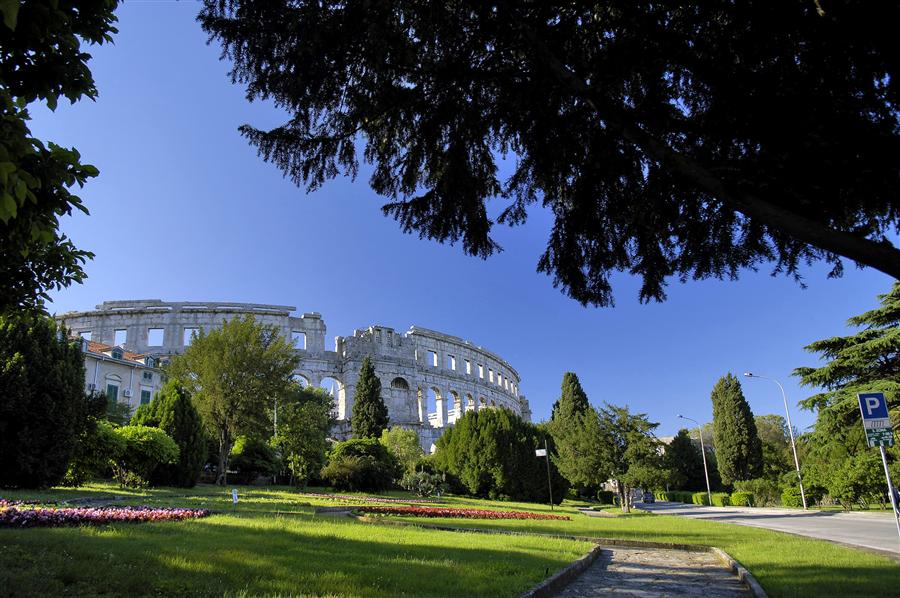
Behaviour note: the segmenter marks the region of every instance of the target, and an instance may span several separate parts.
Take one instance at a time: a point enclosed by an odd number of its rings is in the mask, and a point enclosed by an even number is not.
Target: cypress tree
[[[717,382],[711,394],[713,409],[713,431],[716,450],[718,471],[724,484],[730,485],[737,481],[748,480],[759,476],[762,471],[762,448],[752,412],[743,395],[740,383],[736,377],[729,373]]]
[[[159,466],[152,474],[151,481],[154,485],[170,485],[182,487],[191,487],[195,485],[207,456],[207,444],[204,436],[201,417],[192,403],[190,394],[178,382],[169,380],[148,405],[141,405],[131,419],[131,425],[138,425],[158,427],[168,434],[176,443],[180,449],[178,461],[172,464]]]
[[[699,447],[695,445],[688,430],[681,428],[670,444],[665,447],[664,460],[665,467],[672,472],[672,490],[700,490],[706,488],[702,454]]]
[[[386,429],[388,424],[388,412],[381,395],[382,387],[369,358],[365,357],[362,364],[358,381],[355,390],[351,421],[352,430],[354,438],[380,438],[382,431]]]
[[[601,451],[601,431],[599,417],[596,410],[592,408],[576,374],[572,372],[566,372],[563,378],[560,397],[554,405],[551,420],[547,427],[552,437],[555,450],[552,459],[562,475],[575,487],[583,492],[604,482],[608,472],[602,460]]]

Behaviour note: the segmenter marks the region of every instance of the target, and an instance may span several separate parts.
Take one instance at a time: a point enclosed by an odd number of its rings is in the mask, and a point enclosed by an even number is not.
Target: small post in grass
[[[546,459],[547,468],[548,486],[551,510],[552,511],[554,510],[554,506],[552,494],[552,487],[549,463],[549,454],[547,440],[545,436],[545,447],[542,449],[536,449],[535,453],[537,457],[545,457]]]
[[[235,488],[233,488],[231,493],[232,495],[233,507],[233,511],[236,511],[236,509],[238,502],[238,490]]]

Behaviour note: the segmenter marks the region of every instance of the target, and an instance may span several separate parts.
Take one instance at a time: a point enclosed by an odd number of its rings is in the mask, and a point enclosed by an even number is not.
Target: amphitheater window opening
[[[148,346],[162,346],[164,341],[164,328],[148,328]]]
[[[484,397],[480,397],[478,406],[480,410],[481,409],[485,408],[487,406],[487,402],[485,398]]]
[[[496,404],[495,400],[492,399],[490,402],[491,407],[496,407]]]
[[[484,366],[480,364],[478,364],[478,374],[480,379],[484,379]]]
[[[126,343],[127,337],[127,329],[116,329],[114,332],[114,346],[122,346]]]
[[[79,334],[80,337],[85,340],[90,341],[92,340],[92,331],[88,330],[84,331],[81,331]]]
[[[435,388],[427,388],[425,395],[426,402],[425,405],[425,412],[427,415],[426,423],[430,423],[434,427],[439,426],[442,422],[442,418],[439,411],[442,403],[442,397],[439,390]]]
[[[333,407],[333,411],[336,415],[338,413],[340,401],[343,393],[343,384],[337,379],[330,377],[324,377],[321,381],[319,386],[332,398]]]
[[[503,377],[502,373],[498,372],[497,375],[497,380],[498,386],[503,386]]]
[[[454,372],[457,368],[456,363],[456,357],[452,355],[448,355],[447,363],[447,367]]]
[[[488,369],[489,375],[488,379],[490,383],[493,383],[494,381],[494,371],[490,368]]]
[[[465,361],[465,372],[467,375],[471,375],[472,373],[471,361],[467,359]]]
[[[428,352],[429,354],[429,358],[432,365],[432,367],[438,367],[439,365],[438,355],[437,352],[429,350]]]
[[[306,350],[306,333],[301,331],[292,331],[291,336],[292,343],[295,349]]]
[[[192,344],[195,335],[199,335],[199,328],[195,327],[185,327],[183,331],[183,346],[188,347]]]
[[[409,384],[404,378],[400,377],[395,377],[391,382],[391,388],[396,389],[405,390],[409,390]]]
[[[474,398],[470,395],[466,394],[466,411],[471,411],[475,410],[475,402]]]
[[[303,375],[299,374],[295,374],[290,378],[302,388],[306,388],[310,386],[310,380]]]

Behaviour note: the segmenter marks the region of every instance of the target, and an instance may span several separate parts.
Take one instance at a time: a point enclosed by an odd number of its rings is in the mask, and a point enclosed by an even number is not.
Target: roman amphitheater
[[[294,316],[295,306],[207,302],[163,302],[159,300],[132,301],[105,301],[93,311],[70,312],[57,316],[72,332],[90,340],[165,359],[184,350],[195,331],[212,329],[231,317],[253,315],[260,322],[277,327],[293,342],[300,360],[294,376],[303,384],[323,387],[333,393],[337,422],[333,434],[341,439],[348,435],[355,385],[363,358],[369,356],[381,381],[391,425],[417,430],[423,449],[430,451],[446,426],[450,426],[467,411],[504,406],[529,421],[531,414],[528,402],[520,392],[519,373],[501,357],[469,341],[439,332],[414,326],[404,333],[397,333],[391,328],[375,325],[355,330],[351,337],[336,336],[332,350],[326,349],[326,324],[317,311]]]

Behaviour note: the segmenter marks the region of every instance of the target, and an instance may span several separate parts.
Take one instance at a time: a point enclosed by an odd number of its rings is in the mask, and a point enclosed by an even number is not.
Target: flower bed
[[[152,522],[169,521],[205,517],[211,513],[206,509],[155,508],[145,507],[113,507],[91,508],[83,507],[49,508],[42,507],[28,508],[18,508],[23,503],[0,500],[0,528],[45,527],[92,524],[103,524],[125,522]]]
[[[372,497],[366,496],[341,495],[321,493],[299,493],[300,496],[304,496],[312,498],[350,502],[365,503],[380,503],[403,504],[430,504],[443,502],[438,499],[423,499],[401,498]]]
[[[526,519],[545,520],[570,520],[569,516],[517,511],[498,511],[479,509],[461,508],[425,507],[398,507],[364,506],[357,509],[359,512],[367,514],[412,516],[418,517],[445,518],[492,519],[517,519],[522,520]]]

